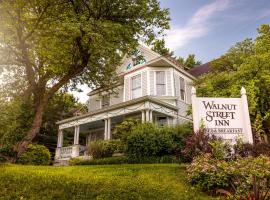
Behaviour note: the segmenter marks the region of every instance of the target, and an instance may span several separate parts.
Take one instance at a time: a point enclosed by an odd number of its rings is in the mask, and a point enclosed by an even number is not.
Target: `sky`
[[[270,24],[270,0],[160,0],[161,7],[165,8],[169,8],[170,12],[171,21],[170,25],[171,29],[167,31],[165,36],[166,46],[172,50],[176,56],[186,57],[189,54],[195,54],[196,58],[203,63],[210,61],[222,55],[237,42],[241,41],[247,38],[255,38],[257,33],[256,29],[262,24]],[[73,92],[74,95],[79,98],[80,102],[84,102],[88,99],[87,94],[90,90],[86,86],[82,86],[83,93]]]

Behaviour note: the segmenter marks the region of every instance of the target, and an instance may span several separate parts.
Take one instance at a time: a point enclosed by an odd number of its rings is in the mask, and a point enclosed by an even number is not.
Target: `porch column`
[[[151,111],[148,109],[146,111],[146,122],[149,122],[150,118],[149,112]]]
[[[107,137],[108,133],[108,123],[107,119],[104,119],[104,140],[107,140],[108,136]]]
[[[57,148],[61,148],[63,145],[63,130],[61,129],[58,130],[58,135]]]
[[[149,110],[149,122],[152,123],[153,121],[153,111],[151,110]]]
[[[58,130],[58,135],[57,146],[55,154],[55,159],[60,159],[61,157],[61,149],[63,145],[63,130],[61,129]]]
[[[79,126],[75,126],[74,135],[74,145],[72,147],[72,153],[71,157],[78,157],[79,155],[80,146],[79,143],[79,136],[80,128]]]
[[[111,135],[111,118],[108,118],[107,121],[107,139],[110,140],[111,140],[112,136]]]
[[[145,122],[145,110],[142,110],[141,112],[142,116],[142,120],[140,121]]]

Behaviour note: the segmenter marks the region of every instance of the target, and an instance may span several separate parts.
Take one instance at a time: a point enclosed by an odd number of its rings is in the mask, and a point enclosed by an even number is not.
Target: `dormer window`
[[[101,99],[101,108],[105,108],[110,106],[110,95],[106,94],[108,95],[103,95]]]
[[[186,96],[185,92],[186,94],[185,87],[185,83],[184,78],[180,77],[180,96],[181,100],[185,101],[185,94]]]
[[[136,99],[135,98],[141,97],[141,74],[139,74],[131,78],[131,83],[132,81],[131,85],[132,95],[132,99]]]
[[[165,75],[165,71],[157,71],[156,74],[156,95],[158,96],[162,96],[166,95],[166,84]]]

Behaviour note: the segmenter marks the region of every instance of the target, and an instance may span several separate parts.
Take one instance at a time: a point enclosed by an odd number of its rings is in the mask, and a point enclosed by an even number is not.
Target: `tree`
[[[8,70],[10,66],[15,66],[23,72],[21,75],[26,82],[28,87],[21,92],[25,102],[31,102],[33,118],[24,137],[18,144],[13,147],[18,157],[24,152],[28,144],[35,138],[41,127],[44,110],[49,101],[59,89],[69,86],[75,88],[78,83],[86,83],[91,87],[102,87],[107,88],[117,81],[115,73],[116,66],[118,66],[123,56],[137,46],[140,39],[148,43],[156,37],[156,31],[160,33],[169,27],[168,23],[169,19],[167,9],[161,9],[157,0],[150,0],[134,1],[122,0],[112,1],[108,0],[98,1],[76,0],[31,0],[27,1],[21,0],[1,0],[0,5],[0,64]]]
[[[177,60],[181,65],[183,65],[188,69],[190,69],[196,66],[196,65],[200,65],[202,64],[201,61],[196,61],[195,56],[194,54],[189,54],[187,58],[185,59],[181,57],[178,57]]]
[[[198,89],[198,95],[202,96],[233,97],[239,96],[239,92],[242,86],[246,87],[249,106],[249,110],[254,131],[259,137],[265,133],[270,133],[270,87],[267,86],[270,84],[270,25],[262,25],[258,30],[258,35],[255,40],[247,39],[237,44],[221,57],[211,62],[212,72],[202,77],[197,81],[196,85]]]
[[[165,44],[165,40],[163,39],[160,40],[155,40],[153,43],[153,45],[152,50],[158,53],[163,56],[173,56],[174,52],[172,50],[171,52],[169,48],[166,48]]]

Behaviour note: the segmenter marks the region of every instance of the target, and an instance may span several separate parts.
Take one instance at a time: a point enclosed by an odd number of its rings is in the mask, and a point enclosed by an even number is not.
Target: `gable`
[[[129,57],[124,58],[124,59],[121,66],[118,67],[117,72],[120,73],[118,74],[123,73],[133,68],[138,66],[143,65],[147,62],[148,62],[156,58],[160,57],[160,55],[149,48],[145,46],[141,45],[139,45],[136,51],[134,51],[133,55]]]

